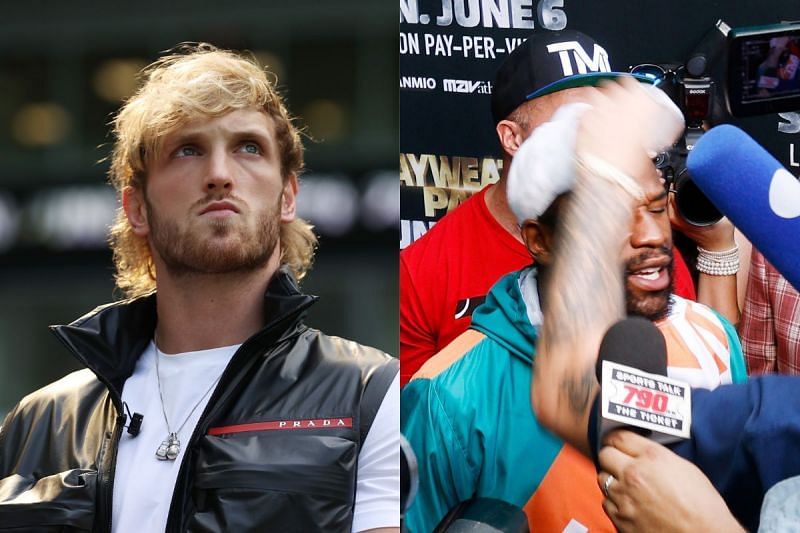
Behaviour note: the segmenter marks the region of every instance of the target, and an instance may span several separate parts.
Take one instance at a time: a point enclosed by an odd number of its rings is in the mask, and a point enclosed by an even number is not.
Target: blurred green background
[[[176,43],[203,40],[221,47],[249,51],[276,73],[291,110],[316,141],[306,143],[308,172],[301,178],[299,213],[316,225],[321,241],[315,266],[303,288],[322,297],[307,321],[313,326],[397,354],[397,252],[399,216],[397,67],[397,4],[388,0],[262,1],[225,2],[4,2],[0,30],[0,351],[0,417],[24,395],[79,366],[46,329],[49,324],[69,322],[96,306],[115,299],[111,258],[105,235],[117,201],[105,177],[109,148],[108,122],[123,100],[136,89],[136,72]]]

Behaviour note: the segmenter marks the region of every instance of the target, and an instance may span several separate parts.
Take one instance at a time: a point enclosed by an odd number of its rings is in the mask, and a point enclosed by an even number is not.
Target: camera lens
[[[675,189],[675,198],[678,211],[682,218],[691,224],[697,226],[705,226],[712,225],[719,221],[723,216],[720,212],[714,205],[689,178],[688,173],[684,172],[678,178]]]

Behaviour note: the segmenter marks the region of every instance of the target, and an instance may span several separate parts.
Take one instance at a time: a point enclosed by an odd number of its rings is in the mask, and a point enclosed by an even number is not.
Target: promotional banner
[[[720,18],[733,29],[800,19],[800,3],[770,0],[759,3],[699,0],[667,2],[654,0],[589,2],[573,0],[400,0],[400,139],[401,249],[423,235],[435,222],[475,192],[498,180],[502,171],[501,153],[490,111],[490,99],[495,70],[514,48],[533,33],[571,29],[585,32],[597,40],[609,54],[612,69],[626,71],[632,66],[649,63],[682,65]],[[796,175],[800,174],[800,109],[740,119],[725,116],[723,120],[742,127]],[[596,50],[566,48],[557,52],[574,65],[589,65],[606,59]],[[724,108],[725,60],[724,52],[710,67],[717,107]]]

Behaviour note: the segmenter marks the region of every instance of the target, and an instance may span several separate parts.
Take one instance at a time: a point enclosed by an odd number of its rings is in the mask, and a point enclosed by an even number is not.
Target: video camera
[[[669,190],[675,193],[676,206],[681,217],[693,225],[702,226],[715,224],[723,216],[694,184],[686,171],[686,157],[704,132],[703,126],[706,121],[715,125],[730,118],[800,110],[800,22],[786,22],[773,25],[732,29],[720,19],[700,42],[685,63],[642,64],[630,68],[630,72],[650,79],[669,96],[683,112],[686,122],[686,131],[677,143],[657,156],[654,162],[662,174]],[[723,91],[727,107],[723,108],[716,100],[715,82],[711,75],[711,69],[723,52],[727,56],[725,80]]]

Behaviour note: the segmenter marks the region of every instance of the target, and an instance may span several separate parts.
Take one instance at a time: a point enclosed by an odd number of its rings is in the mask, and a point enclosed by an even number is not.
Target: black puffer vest
[[[289,274],[282,271],[276,275],[265,294],[265,311],[271,322],[241,346],[225,370],[187,446],[174,491],[166,531],[297,531],[350,532],[353,515],[358,453],[380,403],[398,369],[398,361],[377,350],[323,334],[303,324],[303,315],[316,298],[302,294]],[[121,390],[156,328],[155,294],[98,308],[70,325],[53,327],[55,334],[86,367],[28,396],[10,412],[0,432],[0,531],[110,531],[116,450],[126,421],[121,403]]]

